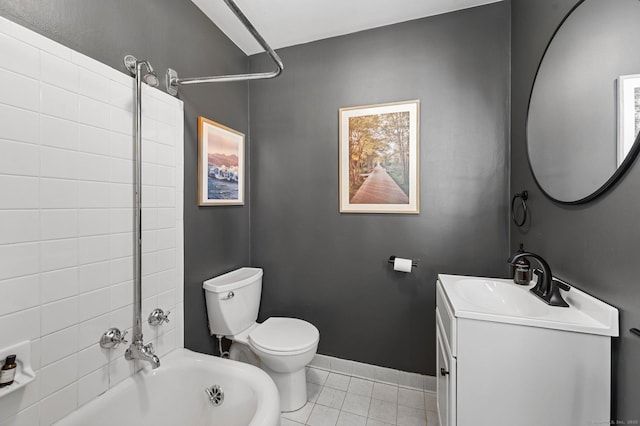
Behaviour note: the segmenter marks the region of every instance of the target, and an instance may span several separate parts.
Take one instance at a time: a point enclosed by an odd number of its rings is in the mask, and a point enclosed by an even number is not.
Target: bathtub
[[[278,426],[280,422],[279,396],[275,384],[265,372],[253,366],[239,362],[196,353],[186,349],[177,349],[160,359],[162,365],[154,371],[148,366],[56,423],[59,426],[87,426],[137,425],[174,426],[178,425],[199,426]],[[220,406],[214,406],[204,390],[218,384],[224,393],[224,398]]]

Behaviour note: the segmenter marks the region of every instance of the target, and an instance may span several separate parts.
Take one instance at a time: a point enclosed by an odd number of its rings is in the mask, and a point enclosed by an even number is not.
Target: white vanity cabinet
[[[470,278],[450,275],[440,275],[436,285],[437,361],[437,404],[441,426],[538,426],[608,424],[610,412],[611,335],[617,335],[617,310],[595,299],[609,309],[604,315],[598,315],[594,304],[581,298],[585,294],[575,290],[567,299],[571,308],[549,307],[530,294],[522,293],[523,298],[542,305],[505,308],[508,314],[503,313],[481,294],[476,294],[480,286],[467,293],[454,283]],[[590,332],[576,331],[581,320]],[[565,321],[570,330],[560,329],[559,321]],[[608,318],[612,320],[615,315],[615,324],[605,324]],[[529,292],[525,286],[515,291]],[[507,285],[508,280],[498,280]],[[486,297],[497,297],[492,293]]]

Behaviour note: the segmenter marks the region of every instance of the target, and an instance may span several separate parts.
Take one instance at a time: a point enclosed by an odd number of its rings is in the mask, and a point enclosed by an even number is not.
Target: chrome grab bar
[[[165,79],[167,92],[172,95],[177,95],[179,85],[184,85],[205,83],[226,82],[242,81],[274,78],[280,75],[284,68],[284,64],[280,58],[259,33],[235,3],[233,0],[223,0],[235,15],[276,64],[276,69],[270,72],[263,72],[242,74],[189,78],[178,78],[177,72],[170,68],[167,70]]]

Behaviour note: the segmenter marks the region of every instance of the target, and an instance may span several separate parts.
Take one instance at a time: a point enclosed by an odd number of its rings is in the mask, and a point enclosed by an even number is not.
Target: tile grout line
[[[336,411],[338,411],[338,420],[343,412],[363,418],[367,420],[373,420],[384,423],[384,421],[378,420],[369,416],[369,412],[372,400],[394,403],[396,408],[394,425],[398,424],[400,413],[399,407],[404,407],[413,410],[422,412],[424,424],[426,424],[428,417],[428,412],[433,410],[427,410],[430,406],[427,402],[427,396],[435,397],[435,392],[423,389],[407,387],[394,383],[384,382],[347,373],[339,372],[324,368],[319,368],[315,366],[307,366],[307,373],[311,370],[319,370],[327,373],[324,379],[319,380],[322,384],[313,382],[309,382],[319,387],[317,396],[315,401],[306,401],[313,405],[308,417],[304,424],[308,425],[315,407],[319,405]],[[381,399],[377,399],[373,397],[373,388],[371,395],[361,395],[348,391],[352,379],[354,377],[371,382],[375,385],[376,382],[388,386],[392,386],[396,388],[397,395],[394,402]],[[343,410],[346,397],[350,393],[369,398],[369,406],[366,416],[349,412]],[[318,404],[317,399],[325,387],[345,393],[345,397],[342,401],[340,409],[335,408],[321,404]],[[422,403],[420,408],[409,404],[403,404],[400,400],[400,390],[403,389],[422,393]],[[343,376],[349,377],[346,392],[339,388],[335,388],[327,385],[331,373]],[[288,421],[296,422],[288,418]]]

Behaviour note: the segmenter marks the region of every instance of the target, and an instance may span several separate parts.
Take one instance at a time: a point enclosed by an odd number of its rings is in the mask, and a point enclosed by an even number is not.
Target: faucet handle
[[[118,344],[123,343],[129,343],[125,338],[127,331],[122,332],[117,328],[110,328],[103,334],[100,340],[100,347],[107,349],[115,348]]]
[[[555,277],[554,278],[553,276],[552,281],[554,284],[556,286],[565,291],[570,291],[571,287],[568,283],[562,280]]]
[[[166,322],[166,323],[170,322],[168,317],[170,313],[170,311],[165,312],[161,309],[159,308],[155,308],[150,314],[148,318],[148,320],[149,324],[153,326],[157,326],[161,325]]]

